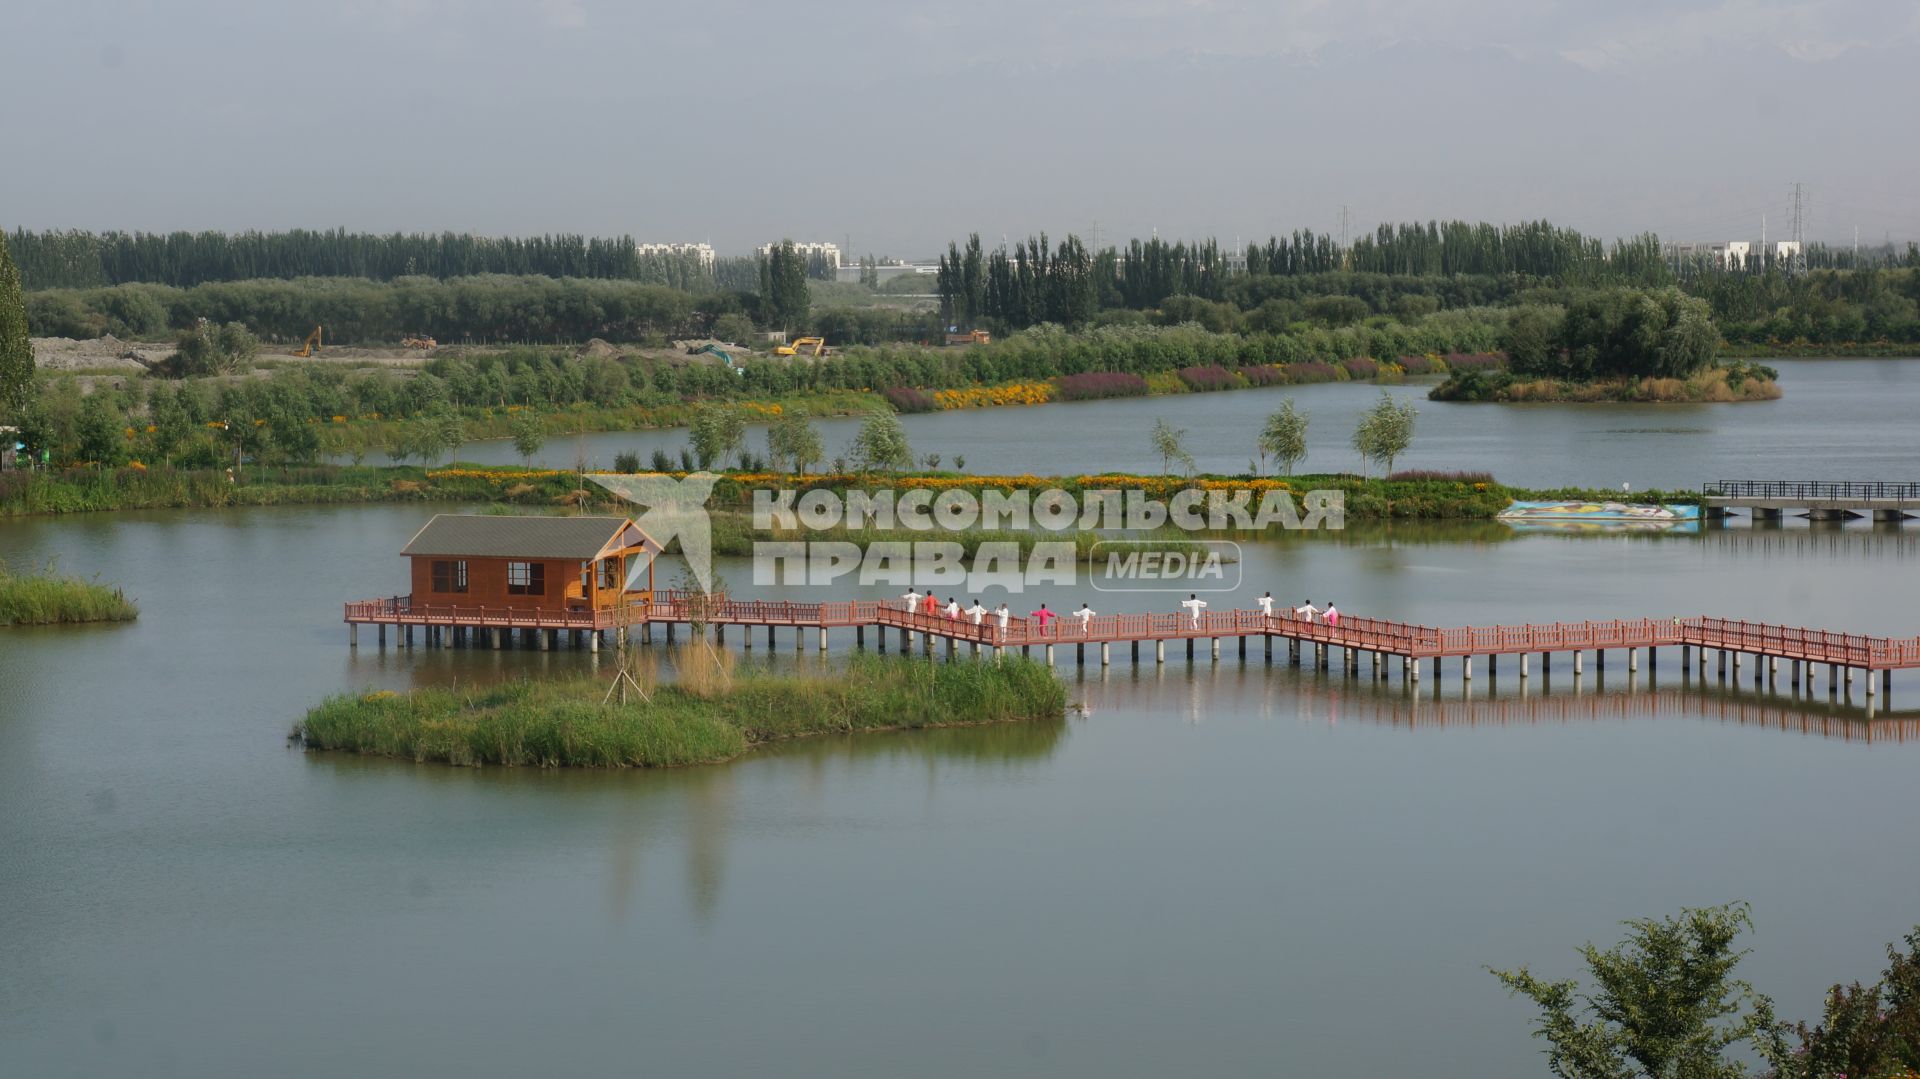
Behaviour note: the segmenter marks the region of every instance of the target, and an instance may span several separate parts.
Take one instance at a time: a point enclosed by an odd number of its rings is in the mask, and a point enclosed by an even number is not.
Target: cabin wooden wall
[[[468,592],[432,592],[432,563],[437,560],[458,561],[425,556],[413,556],[411,572],[413,603],[418,604],[454,604],[462,606],[510,607],[556,611],[567,609],[569,594],[585,602],[587,597],[580,592],[580,562],[576,560],[540,560],[545,566],[546,593],[540,596],[509,594],[507,590],[507,562],[526,559],[468,558]]]

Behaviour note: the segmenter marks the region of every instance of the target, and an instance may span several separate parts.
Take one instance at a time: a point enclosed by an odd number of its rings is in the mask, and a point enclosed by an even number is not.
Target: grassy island
[[[121,590],[97,582],[59,575],[50,571],[42,574],[16,575],[0,562],[0,626],[130,621],[138,616],[138,608]]]
[[[1770,367],[1745,361],[1734,361],[1683,377],[1631,377],[1578,380],[1561,378],[1528,377],[1503,371],[1488,372],[1472,371],[1457,373],[1429,393],[1432,400],[1457,401],[1596,403],[1721,403],[1777,400],[1781,395],[1776,372]]]
[[[633,693],[625,705],[607,701],[609,682],[605,677],[516,682],[468,690],[426,689],[331,697],[310,712],[291,732],[309,748],[468,766],[492,764],[549,767],[664,767],[725,762],[767,743],[808,736],[1063,719],[1067,691],[1042,664],[1020,657],[997,662],[940,663],[857,654],[843,666],[822,673],[729,672],[722,651],[696,676],[651,688],[648,702]]]

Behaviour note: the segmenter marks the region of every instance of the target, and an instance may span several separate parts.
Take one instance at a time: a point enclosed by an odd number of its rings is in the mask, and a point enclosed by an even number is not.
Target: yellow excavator
[[[291,354],[298,357],[308,357],[320,354],[322,349],[323,326],[316,325],[313,330],[306,338],[300,350]]]
[[[802,337],[796,339],[790,345],[776,346],[773,351],[775,355],[790,357],[800,355],[807,355],[816,358],[829,354],[823,337]]]
[[[431,350],[437,347],[437,341],[429,335],[421,334],[416,336],[410,336],[403,339],[402,346],[410,349]]]

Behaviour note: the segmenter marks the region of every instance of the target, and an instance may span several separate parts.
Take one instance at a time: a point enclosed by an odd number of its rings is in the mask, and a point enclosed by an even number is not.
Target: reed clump
[[[0,626],[129,621],[138,616],[138,606],[126,597],[121,589],[93,581],[62,575],[50,567],[38,574],[16,574],[0,561]]]
[[[1067,691],[1045,666],[1025,658],[963,663],[935,663],[904,657],[855,655],[840,667],[816,673],[710,671],[702,685],[656,684],[620,704],[604,677],[515,682],[466,690],[430,688],[401,693],[342,694],[329,698],[310,711],[291,733],[307,747],[465,766],[500,765],[551,767],[665,767],[724,762],[768,742],[815,735],[1018,722],[1063,721]],[[675,657],[676,664],[687,663],[698,648],[684,648]]]

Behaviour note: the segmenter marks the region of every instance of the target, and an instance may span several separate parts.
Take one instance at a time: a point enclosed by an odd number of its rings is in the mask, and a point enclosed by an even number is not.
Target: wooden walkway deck
[[[637,631],[650,640],[654,626],[664,626],[671,640],[675,625],[712,625],[723,640],[726,628],[767,629],[770,647],[775,629],[795,629],[795,647],[804,647],[805,631],[813,630],[823,651],[829,629],[853,628],[862,647],[868,630],[897,632],[904,651],[916,640],[929,653],[937,641],[974,648],[1041,648],[1052,663],[1056,646],[1073,645],[1082,663],[1090,646],[1097,646],[1099,663],[1111,663],[1111,645],[1128,644],[1137,663],[1142,644],[1152,644],[1156,661],[1164,661],[1166,643],[1208,641],[1210,654],[1217,658],[1222,638],[1236,639],[1243,656],[1250,638],[1260,638],[1269,657],[1275,639],[1286,644],[1295,663],[1307,647],[1321,667],[1338,650],[1345,670],[1357,676],[1363,656],[1379,671],[1383,658],[1398,660],[1407,677],[1417,682],[1428,660],[1437,676],[1443,659],[1456,659],[1463,679],[1472,679],[1474,659],[1485,656],[1491,670],[1501,656],[1515,658],[1522,678],[1529,676],[1529,657],[1538,654],[1546,665],[1555,653],[1569,653],[1577,674],[1588,651],[1603,668],[1609,651],[1625,652],[1629,670],[1638,669],[1641,649],[1657,664],[1658,648],[1681,647],[1683,664],[1697,651],[1702,670],[1712,649],[1724,674],[1730,657],[1737,677],[1744,657],[1756,657],[1775,674],[1784,660],[1797,686],[1803,665],[1826,665],[1830,683],[1842,670],[1850,687],[1855,670],[1868,673],[1868,695],[1896,669],[1920,667],[1920,637],[1889,638],[1700,616],[1444,628],[1344,615],[1337,625],[1248,609],[1208,610],[1198,615],[1159,612],[1099,615],[1084,621],[1066,614],[1043,628],[1036,619],[1012,616],[1003,628],[992,614],[979,623],[907,610],[902,602],[856,601],[803,602],[725,599],[663,590],[650,603],[620,609],[558,613],[524,609],[415,605],[406,597],[348,603],[345,622],[379,626],[382,645],[388,624],[400,628],[410,644],[412,627],[428,627],[430,641],[485,632],[499,648],[501,631],[532,633],[541,648],[551,647],[563,631],[596,647],[603,633]]]

